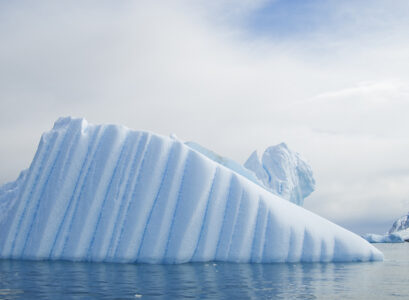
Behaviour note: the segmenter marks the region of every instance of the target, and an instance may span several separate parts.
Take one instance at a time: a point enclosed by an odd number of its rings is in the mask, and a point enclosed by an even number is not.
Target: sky
[[[22,170],[30,165],[42,132],[49,130],[60,116],[82,117],[93,123],[114,123],[140,130],[147,130],[166,135],[173,133],[183,140],[193,140],[218,153],[243,163],[254,150],[261,152],[268,146],[284,142],[292,149],[302,154],[312,167],[316,181],[316,189],[305,201],[306,208],[358,233],[387,231],[394,220],[409,211],[409,17],[409,2],[402,0],[389,1],[335,0],[244,0],[107,1],[86,0],[80,1],[0,1],[0,183],[14,180]]]

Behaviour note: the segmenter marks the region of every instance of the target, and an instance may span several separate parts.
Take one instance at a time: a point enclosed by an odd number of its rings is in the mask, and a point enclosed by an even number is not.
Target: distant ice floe
[[[227,163],[223,164],[203,153],[197,145],[186,145],[176,137],[165,137],[148,132],[134,131],[122,126],[112,125],[92,125],[83,119],[61,118],[55,124],[52,130],[43,134],[36,154],[28,170],[22,173],[16,181],[0,187],[0,258],[122,262],[133,263],[174,263],[216,261],[268,263],[273,262],[361,261],[382,260],[383,254],[359,236],[301,207],[279,197],[251,180],[245,168]],[[312,180],[301,177],[298,183],[299,189],[295,194],[306,195],[309,189],[303,185]],[[285,188],[286,178],[279,177],[282,182],[282,190],[288,190],[287,196],[292,195],[291,188]],[[300,169],[306,166],[294,164]]]
[[[409,213],[406,215],[401,217],[395,221],[389,231],[385,235],[373,234],[367,234],[363,235],[363,239],[364,238],[371,243],[402,243],[409,240]]]

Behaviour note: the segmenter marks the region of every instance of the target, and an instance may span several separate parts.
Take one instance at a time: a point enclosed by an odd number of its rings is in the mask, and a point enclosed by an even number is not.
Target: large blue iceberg
[[[92,125],[81,119],[62,118],[56,122],[53,129],[43,135],[32,164],[15,182],[4,185],[0,188],[0,257],[18,259],[59,259],[81,261],[96,261],[150,263],[180,263],[198,261],[263,262],[334,261],[360,261],[383,260],[383,254],[362,238],[297,205],[278,197],[235,171],[222,165],[176,139],[114,125]]]

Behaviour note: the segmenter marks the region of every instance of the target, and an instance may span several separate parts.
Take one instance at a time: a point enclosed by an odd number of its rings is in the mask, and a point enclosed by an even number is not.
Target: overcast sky
[[[0,1],[0,182],[14,180],[20,171],[28,167],[33,157],[42,132],[50,129],[57,118],[63,116],[85,117],[91,123],[116,123],[165,135],[174,133],[183,140],[193,140],[225,156],[243,163],[255,148],[261,151],[270,145],[285,142],[294,150],[301,153],[311,164],[317,184],[315,192],[305,200],[305,207],[358,233],[387,231],[394,220],[409,211],[409,4],[407,0],[384,1],[343,0],[307,0],[129,1]]]

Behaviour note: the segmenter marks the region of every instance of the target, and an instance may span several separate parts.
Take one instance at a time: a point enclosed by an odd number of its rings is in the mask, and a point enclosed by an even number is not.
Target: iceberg
[[[256,151],[253,152],[243,166],[255,173],[256,177],[262,182],[265,187],[275,194],[296,204],[302,206],[305,198],[313,192],[315,187],[315,182],[311,168],[307,162],[303,159],[299,153],[291,151],[285,143],[281,143],[267,148],[263,154],[261,162]]]
[[[398,232],[402,232],[407,230],[408,228],[409,230],[409,212],[408,214],[401,217],[394,222],[392,226],[388,232],[390,234]]]
[[[230,158],[224,157],[202,146],[197,143],[189,141],[184,144],[206,156],[210,159],[222,165],[243,176],[262,187],[269,189],[269,188],[265,186],[263,182],[259,180],[254,172]]]
[[[366,240],[371,243],[402,243],[409,240],[409,213],[401,217],[395,221],[389,231],[385,235],[371,234],[371,233],[363,235]]]
[[[372,243],[401,243],[405,242],[405,241],[402,236],[398,233],[384,234],[386,235],[374,234],[370,233],[362,236],[364,238],[369,242]]]
[[[43,134],[35,156],[28,170],[24,171],[16,181],[0,186],[0,259],[96,261],[134,263],[175,263],[217,261],[262,263],[283,262],[373,261],[383,259],[383,254],[361,237],[327,220],[268,191],[241,174],[219,163],[177,139],[141,131],[134,131],[122,126],[89,124],[85,119],[60,118],[51,130]]]

